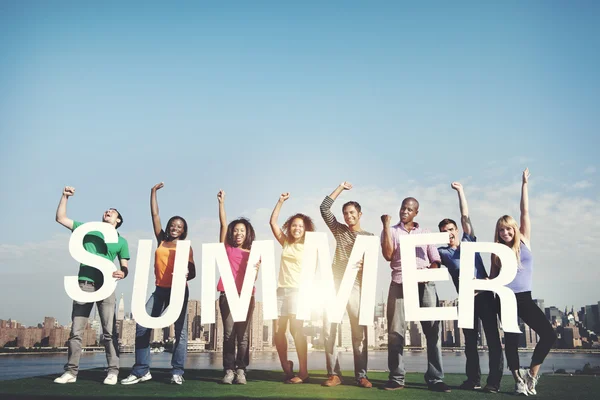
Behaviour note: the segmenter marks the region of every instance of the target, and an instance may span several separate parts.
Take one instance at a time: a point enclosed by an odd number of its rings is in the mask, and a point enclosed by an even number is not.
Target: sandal
[[[286,381],[285,383],[292,384],[296,384],[309,383],[309,376],[305,377],[304,379],[299,377],[300,376],[294,376],[294,377]]]

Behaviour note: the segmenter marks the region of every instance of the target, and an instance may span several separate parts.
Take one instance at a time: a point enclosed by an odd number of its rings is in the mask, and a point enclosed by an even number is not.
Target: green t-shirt
[[[103,234],[98,231],[92,231],[85,235],[83,242],[83,246],[87,252],[100,256],[114,262],[115,258],[124,259],[130,259],[127,240],[118,234],[118,243],[105,243]],[[96,283],[97,287],[103,285],[103,275],[101,271],[96,268],[87,265],[81,264],[78,276],[80,280],[90,281]],[[73,231],[84,223],[75,221],[73,223]],[[120,265],[117,267],[120,269]]]

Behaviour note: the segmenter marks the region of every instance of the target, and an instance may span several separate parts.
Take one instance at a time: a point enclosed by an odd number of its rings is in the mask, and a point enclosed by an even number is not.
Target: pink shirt
[[[405,229],[404,225],[401,221],[399,224],[390,227],[392,239],[393,249],[392,259],[390,263],[390,266],[392,270],[392,282],[400,284],[402,283],[402,272],[400,248],[400,235],[412,235],[417,234],[430,233],[430,231],[426,229],[421,229],[418,223],[414,223],[414,227],[410,232]],[[424,269],[429,267],[434,262],[442,263],[437,247],[434,245],[422,245],[416,247],[416,263],[417,269]],[[383,232],[382,230],[381,239],[383,244]]]
[[[249,252],[236,247],[232,247],[227,244],[225,244],[226,251],[231,268],[234,279],[238,293],[240,295],[242,288],[247,267],[249,256]],[[223,283],[221,278],[220,278],[217,286],[217,290],[222,292],[225,291]],[[256,289],[254,287],[252,294],[254,295]]]

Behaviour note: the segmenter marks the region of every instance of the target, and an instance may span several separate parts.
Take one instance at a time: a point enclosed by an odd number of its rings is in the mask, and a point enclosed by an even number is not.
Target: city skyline
[[[541,307],[543,311],[547,309],[555,310],[560,313],[563,313],[563,310],[578,312],[580,312],[591,306],[600,307],[600,300],[596,303],[584,305],[579,307],[565,305],[564,307],[558,307],[554,305],[545,306],[546,302],[544,299],[532,299]],[[188,301],[188,315],[193,313],[193,317],[188,324],[189,337],[192,337],[191,333],[192,329],[192,324],[197,323],[194,318],[196,318],[200,321],[200,325],[207,325],[201,323],[200,316],[201,301],[198,299],[190,299]],[[378,310],[380,315],[385,310],[387,301],[379,302],[376,299],[375,306],[375,321],[377,320]],[[451,306],[457,306],[458,298],[445,300],[440,300],[440,307]],[[309,321],[318,323],[322,322],[322,315],[317,312],[313,312],[312,317]],[[135,319],[130,308],[124,312],[124,319]],[[0,316],[0,320],[12,320],[20,323],[24,326],[18,318]],[[90,315],[90,321],[95,320],[97,311],[96,306],[94,306]],[[52,318],[57,323],[61,322],[53,316],[48,316],[47,313],[42,321],[48,318]],[[118,309],[123,303],[122,297],[117,304]],[[28,327],[34,327],[40,324],[40,322],[28,325]],[[216,315],[216,324],[220,322],[219,315]],[[70,319],[66,319],[67,324],[63,326],[67,326],[71,321]],[[218,307],[216,307],[216,314],[220,312]],[[344,311],[344,319],[348,316]],[[192,312],[192,307],[196,310]],[[458,322],[458,320],[448,320],[453,321]],[[414,323],[419,321],[410,321]],[[158,328],[159,329],[167,328],[168,327]]]
[[[117,207],[125,220],[118,232],[129,241],[131,274],[119,283],[116,291],[130,301],[139,239],[154,239],[149,208],[150,188],[164,181],[158,200],[163,224],[174,214],[187,219],[198,272],[202,257],[202,244],[218,242],[217,191],[225,189],[228,220],[243,215],[251,220],[259,240],[272,240],[268,218],[281,192],[292,193],[282,209],[280,223],[298,211],[310,216],[319,232],[327,232],[333,254],[334,242],[319,214],[319,203],[342,181],[353,183],[353,190],[341,194],[331,210],[342,221],[341,204],[353,200],[362,204],[362,228],[379,236],[381,229],[380,215],[390,214],[395,224],[402,199],[413,196],[421,203],[416,221],[434,233],[444,217],[460,221],[457,195],[449,186],[454,180],[463,183],[478,241],[493,242],[495,221],[505,213],[518,219],[520,173],[528,166],[531,172],[529,187],[534,265],[532,296],[554,304],[591,304],[598,300],[594,260],[600,258],[598,222],[600,218],[599,164],[596,155],[597,128],[600,124],[600,50],[600,2],[581,1],[577,7],[557,2],[453,2],[452,7],[382,0],[377,6],[364,2],[278,2],[211,4],[185,1],[177,7],[158,3],[104,3],[93,6],[68,0],[3,2],[0,6],[0,200],[5,229],[0,230],[0,301],[29,325],[50,313],[63,321],[69,318],[72,302],[63,288],[63,277],[77,274],[78,264],[68,253],[69,232],[53,220],[63,188],[69,184],[77,190],[67,205],[67,216],[80,222],[97,221],[108,207]],[[390,280],[389,264],[379,255],[376,293],[387,292]],[[436,283],[441,300],[455,298],[453,284],[449,281]],[[201,274],[189,283],[191,298],[200,298]]]
[[[600,348],[597,334],[600,330],[600,301],[596,304],[584,306],[579,311],[565,309],[564,313],[554,306],[546,307],[543,299],[536,299],[535,302],[542,310],[559,337],[553,348],[565,349],[584,348]],[[69,325],[62,326],[54,317],[45,316],[44,321],[35,327],[23,327],[18,321],[0,319],[0,346],[27,348],[41,347],[50,348],[64,347],[69,334]],[[190,299],[187,306],[188,320],[188,351],[222,351],[222,332],[223,328],[218,301],[211,303],[217,314],[216,322],[211,324],[202,324],[200,319],[201,305],[199,300]],[[263,303],[257,300],[250,327],[250,346],[253,351],[274,350],[273,332],[275,322],[263,319]],[[116,334],[121,352],[134,352],[136,324],[132,314],[124,312],[124,302],[121,298],[118,307],[119,311],[116,323]],[[375,349],[386,348],[388,339],[386,316],[387,303],[376,303],[373,322],[367,326],[370,339],[369,347]],[[464,347],[465,343],[463,329],[459,328],[457,320],[443,320],[441,325],[443,334],[441,338],[442,346],[451,348]],[[89,319],[82,337],[84,347],[96,347],[100,345],[102,334],[101,325],[94,312],[94,317]],[[419,348],[426,348],[426,341],[420,322],[408,321],[406,328],[406,345]],[[322,348],[322,319],[315,315],[313,319],[305,322],[303,329],[312,348],[314,344]],[[161,343],[167,346],[174,338],[174,324],[161,328],[153,329],[151,335],[151,343]],[[351,345],[351,335],[348,315],[344,314],[336,340],[338,347],[349,349]],[[530,349],[534,348],[538,342],[538,335],[520,319],[519,328],[522,332],[519,346]],[[479,334],[478,345],[486,347],[488,341],[479,321]],[[458,300],[440,301],[440,307],[449,307],[458,305]],[[504,331],[498,326],[500,338],[504,338]],[[293,339],[289,344],[294,347]]]

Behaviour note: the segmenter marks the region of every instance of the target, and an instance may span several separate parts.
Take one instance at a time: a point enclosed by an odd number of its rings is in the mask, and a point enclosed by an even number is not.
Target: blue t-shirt
[[[442,264],[448,269],[458,293],[459,290],[460,256],[460,244],[455,250],[450,245],[438,248]],[[484,266],[483,261],[479,253],[475,253],[475,277],[478,279],[484,279],[488,277],[487,273]],[[463,242],[476,242],[476,237],[464,233],[462,239]]]

